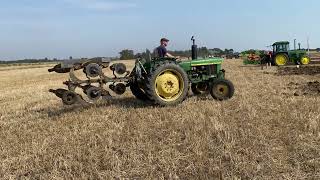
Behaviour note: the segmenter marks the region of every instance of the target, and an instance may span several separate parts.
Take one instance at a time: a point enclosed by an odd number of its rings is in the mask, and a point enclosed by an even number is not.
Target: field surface
[[[48,89],[63,87],[62,82],[68,79],[66,74],[49,74],[46,66],[0,67],[0,179],[109,179],[113,178],[148,179],[279,179],[320,179],[320,72],[315,65],[312,70],[300,68],[277,69],[276,67],[266,70],[253,66],[243,66],[241,60],[226,60],[223,67],[227,72],[227,78],[234,82],[236,90],[234,98],[224,102],[216,102],[209,96],[194,97],[190,91],[189,98],[183,103],[175,107],[153,107],[136,100],[129,91],[122,97],[116,97],[114,101],[100,102],[95,105],[80,104],[68,107],[63,105],[59,99],[52,94],[48,93]]]

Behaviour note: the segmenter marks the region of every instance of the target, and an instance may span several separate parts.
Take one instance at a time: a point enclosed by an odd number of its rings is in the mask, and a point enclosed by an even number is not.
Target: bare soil
[[[292,82],[288,84],[288,88],[293,91],[292,92],[294,96],[302,96],[300,95],[307,96],[320,96],[320,82],[318,81],[310,81],[312,82],[301,83],[303,84],[298,83],[294,83]]]
[[[278,71],[278,75],[315,75],[320,74],[320,66],[316,65],[312,65],[314,66],[301,66],[298,68],[295,66],[291,66],[279,67]]]

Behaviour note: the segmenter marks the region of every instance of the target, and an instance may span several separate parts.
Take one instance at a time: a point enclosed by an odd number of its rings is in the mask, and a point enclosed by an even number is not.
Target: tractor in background
[[[298,49],[290,50],[290,43],[287,41],[279,41],[281,42],[276,42],[272,45],[273,49],[272,57],[274,65],[280,66],[287,65],[289,62],[294,63],[297,65],[308,65],[310,62],[311,61],[309,56],[307,55],[307,51],[305,50]]]
[[[224,59],[218,58],[198,59],[197,46],[193,37],[192,39],[193,43],[192,48],[192,60],[182,61],[175,58],[152,58],[149,52],[146,58],[140,58],[135,61],[135,66],[131,72],[127,70],[126,65],[122,63],[115,63],[110,66],[111,62],[102,60],[98,60],[75,63],[71,66],[66,66],[60,63],[48,71],[50,72],[65,73],[69,73],[69,80],[63,83],[68,87],[65,89],[49,90],[61,99],[64,104],[69,105],[74,104],[80,100],[83,100],[89,103],[93,103],[101,99],[110,99],[110,90],[119,95],[124,94],[128,86],[132,93],[136,98],[156,105],[165,106],[176,105],[185,100],[188,94],[190,86],[192,91],[195,95],[206,93],[210,93],[213,98],[220,101],[230,99],[234,94],[234,87],[231,81],[225,79],[225,71],[221,66]],[[76,76],[75,71],[82,70],[87,78],[82,80]],[[102,70],[109,67],[113,73],[113,77],[109,77],[104,74]],[[85,98],[77,92],[84,92]],[[109,89],[104,86],[108,85]]]
[[[276,42],[272,45],[273,49],[272,57],[273,61],[274,64],[278,66],[282,66],[286,65],[291,62],[297,65],[306,65],[310,64],[310,58],[307,54],[307,52],[306,50],[298,49],[294,48],[294,50],[290,50],[290,43],[287,41],[279,41],[281,42]]]
[[[293,63],[297,65],[306,65],[310,64],[311,58],[308,56],[307,51],[300,48],[300,42],[299,45],[299,49],[294,48],[293,50],[290,50],[290,43],[287,41],[279,41],[270,46],[274,49],[271,51],[258,50],[254,50],[246,51],[247,54],[242,54],[242,56],[244,60],[244,64],[263,64],[266,62],[270,62],[274,65],[278,66],[282,66],[286,65],[290,63],[292,64]],[[294,47],[296,47],[295,44]]]

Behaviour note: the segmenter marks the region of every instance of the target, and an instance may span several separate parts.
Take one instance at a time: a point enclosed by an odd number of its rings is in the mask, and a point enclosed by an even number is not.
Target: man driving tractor
[[[155,55],[156,56],[161,58],[165,57],[174,58],[176,57],[167,52],[166,46],[167,48],[169,41],[169,40],[165,38],[162,38],[160,41],[160,46],[156,48],[154,53]]]

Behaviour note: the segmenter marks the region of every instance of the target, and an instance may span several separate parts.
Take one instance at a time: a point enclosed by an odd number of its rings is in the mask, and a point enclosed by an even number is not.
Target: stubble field
[[[249,66],[243,67],[241,60],[226,60],[223,67],[227,72],[227,76],[235,85],[236,91],[233,99],[223,102],[214,101],[210,96],[194,97],[190,91],[190,97],[183,103],[175,107],[153,107],[136,100],[129,91],[122,97],[116,97],[113,101],[101,102],[95,105],[83,105],[65,106],[52,94],[48,93],[48,89],[63,87],[62,82],[68,78],[65,74],[49,74],[46,67],[0,67],[0,179],[121,179],[125,178],[136,179],[291,179],[320,179],[320,73],[294,73],[300,70],[293,70],[292,74],[278,72],[276,67],[262,71],[259,67]]]

